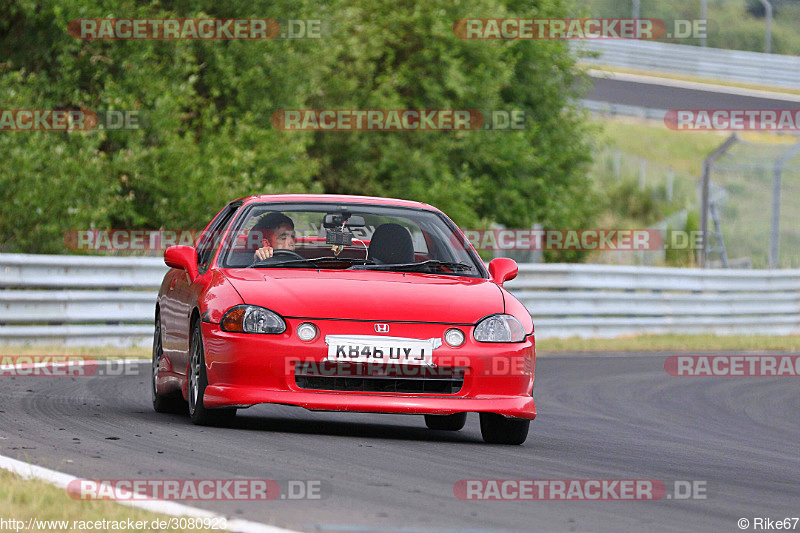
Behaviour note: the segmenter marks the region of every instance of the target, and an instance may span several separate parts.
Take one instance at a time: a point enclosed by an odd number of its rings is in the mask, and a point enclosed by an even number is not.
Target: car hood
[[[496,284],[487,279],[439,276],[430,274],[365,271],[341,271],[242,269],[228,269],[223,272],[246,303],[265,307],[287,317],[388,321],[440,322],[459,324],[472,324],[487,315],[504,311],[503,293]]]

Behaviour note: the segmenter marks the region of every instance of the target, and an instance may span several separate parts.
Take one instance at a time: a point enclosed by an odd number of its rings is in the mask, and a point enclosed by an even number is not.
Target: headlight
[[[522,342],[526,336],[522,325],[517,319],[512,316],[503,314],[499,314],[486,317],[479,322],[475,328],[473,335],[476,341],[481,342]]]
[[[267,309],[256,306],[248,305],[240,305],[232,308],[226,312],[221,321],[221,327],[224,331],[235,332],[269,334],[282,334],[286,329],[286,325],[283,319],[275,313]]]

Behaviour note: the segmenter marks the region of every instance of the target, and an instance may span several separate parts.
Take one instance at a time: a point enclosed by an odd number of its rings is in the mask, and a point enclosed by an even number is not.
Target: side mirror
[[[518,273],[518,266],[516,262],[509,258],[494,258],[489,264],[489,271],[491,279],[500,286],[506,281],[514,279]]]
[[[168,247],[165,252],[164,259],[167,266],[185,270],[188,274],[192,282],[199,275],[197,264],[197,253],[194,247],[182,245]]]

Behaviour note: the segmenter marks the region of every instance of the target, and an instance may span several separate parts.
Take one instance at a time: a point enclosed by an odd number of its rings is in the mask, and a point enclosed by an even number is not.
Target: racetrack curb
[[[120,504],[152,512],[174,516],[185,516],[195,518],[226,519],[226,531],[237,533],[296,533],[295,530],[290,530],[246,520],[236,519],[229,519],[223,515],[174,502],[160,500],[144,501],[127,501],[115,501]],[[0,455],[0,468],[16,474],[26,479],[36,479],[41,480],[66,490],[70,483],[80,479],[76,477]]]

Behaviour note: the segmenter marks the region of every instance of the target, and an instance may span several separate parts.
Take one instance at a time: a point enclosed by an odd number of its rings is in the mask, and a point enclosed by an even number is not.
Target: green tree
[[[395,196],[428,202],[446,211],[463,227],[484,226],[494,222],[511,227],[528,227],[535,221],[547,227],[580,227],[590,224],[596,203],[586,172],[589,158],[588,133],[571,99],[579,74],[567,43],[559,41],[518,41],[462,40],[453,33],[453,23],[463,17],[567,17],[569,5],[564,0],[466,0],[459,3],[374,0],[362,3],[333,0],[314,4],[310,0],[269,2],[155,1],[145,5],[131,0],[64,0],[56,2],[13,0],[0,8],[0,88],[3,108],[140,109],[144,125],[136,131],[46,132],[0,132],[0,149],[7,159],[0,176],[4,207],[0,220],[0,251],[63,252],[63,232],[87,227],[200,228],[228,199],[253,193],[318,192]],[[67,23],[75,18],[206,17],[323,19],[331,29],[323,39],[250,41],[80,41],[66,34]],[[272,113],[280,109],[404,109],[522,110],[527,114],[526,128],[518,131],[320,132],[280,131],[269,126]],[[574,259],[573,255],[553,255],[549,259]]]

